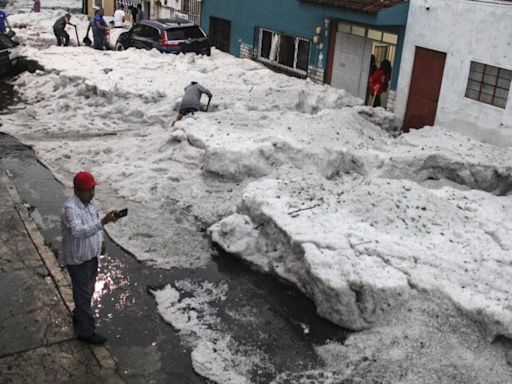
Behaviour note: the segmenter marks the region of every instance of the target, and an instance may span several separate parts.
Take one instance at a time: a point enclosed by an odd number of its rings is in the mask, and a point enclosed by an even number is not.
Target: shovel
[[[377,94],[380,88],[379,84],[378,86],[377,84],[374,88],[374,92],[371,100],[371,106],[374,107],[375,102]]]
[[[77,29],[76,25],[73,25],[75,30],[76,37],[78,46],[80,46],[80,43],[77,31]]]
[[[205,107],[205,112],[207,112],[211,101],[211,97],[210,97],[207,104],[206,109]]]

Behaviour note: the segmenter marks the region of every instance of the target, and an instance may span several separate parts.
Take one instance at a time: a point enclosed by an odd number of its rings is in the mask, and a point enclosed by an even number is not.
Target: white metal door
[[[369,70],[371,55],[371,41],[363,37],[337,31],[332,74],[331,85],[337,88],[341,88],[354,95],[363,99],[366,97]]]

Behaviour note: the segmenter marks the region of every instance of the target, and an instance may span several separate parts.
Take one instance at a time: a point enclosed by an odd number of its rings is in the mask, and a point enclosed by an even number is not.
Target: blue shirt
[[[7,15],[4,11],[0,10],[0,33],[4,33],[6,30],[6,21]]]
[[[107,24],[104,19],[102,15],[99,13],[94,17],[94,21],[95,25],[97,23],[101,25],[102,26],[107,26]]]
[[[100,256],[103,239],[103,230],[99,216],[98,206],[94,198],[86,206],[76,195],[72,195],[65,203],[63,212],[61,216],[62,240],[62,251],[59,255],[59,261],[61,265],[74,265],[81,264],[94,258]]]

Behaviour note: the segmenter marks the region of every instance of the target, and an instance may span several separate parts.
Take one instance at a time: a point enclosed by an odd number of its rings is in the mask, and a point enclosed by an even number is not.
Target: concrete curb
[[[72,291],[72,287],[63,273],[54,254],[46,245],[43,237],[29,213],[27,208],[23,203],[13,183],[8,176],[1,176],[2,181],[6,186],[16,209],[26,229],[28,234],[54,282],[63,301],[69,312],[70,317],[74,307]],[[89,345],[92,352],[101,368],[101,372],[105,383],[118,384],[125,384],[117,372],[115,362],[109,351],[103,346],[97,346]]]

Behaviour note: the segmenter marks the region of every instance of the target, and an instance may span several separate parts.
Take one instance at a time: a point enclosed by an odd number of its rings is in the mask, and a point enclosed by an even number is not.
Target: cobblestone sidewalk
[[[44,245],[44,241],[27,209],[22,203],[14,186],[7,175],[0,173],[0,280],[1,284],[0,297],[0,383],[123,383],[116,371],[115,363],[107,349],[102,346],[90,346],[77,340],[74,336],[70,311],[73,305],[71,289],[67,280],[60,269],[52,252]]]

